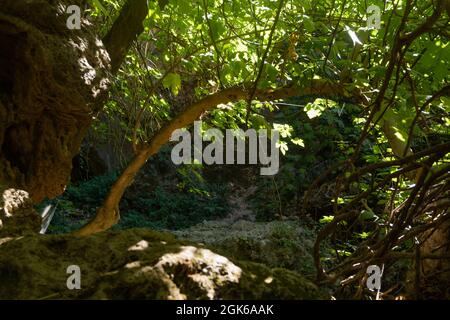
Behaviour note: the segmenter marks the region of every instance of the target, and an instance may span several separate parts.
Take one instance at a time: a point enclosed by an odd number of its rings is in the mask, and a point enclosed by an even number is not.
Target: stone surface
[[[242,260],[247,260],[261,263],[270,267],[280,267],[295,271],[314,280],[316,273],[312,256],[314,241],[316,235],[315,231],[295,220],[285,221],[259,222],[240,220],[233,222],[226,220],[206,221],[187,229],[174,232],[178,237],[212,246],[227,255]],[[326,252],[323,252],[323,256],[327,256]],[[324,251],[328,249],[323,246]]]
[[[17,238],[9,237],[0,240],[0,299],[189,299],[328,299],[328,295],[320,290],[313,284],[296,273],[280,268],[271,269],[261,264],[230,260],[201,245],[177,240],[172,235],[144,229],[129,229],[124,231],[116,232],[108,231],[90,237],[76,238],[66,235],[49,235],[45,236],[31,235]],[[81,290],[69,290],[66,284],[68,277],[67,268],[73,264],[81,268]]]
[[[9,0],[2,0],[0,10],[0,101],[0,188],[18,188],[28,191],[35,204],[47,197],[52,198],[62,193],[69,179],[72,166],[72,158],[78,152],[81,141],[91,122],[92,118],[99,109],[108,84],[107,74],[109,59],[101,41],[96,38],[93,28],[87,20],[83,20],[81,30],[69,30],[66,25],[66,20],[70,15],[65,12],[67,5],[80,4],[80,0],[29,0],[25,1]]]
[[[38,213],[34,210],[32,201],[29,196],[28,192],[23,190],[11,189],[7,189],[0,192],[0,237],[19,235],[30,233],[39,232],[41,225],[41,218]]]

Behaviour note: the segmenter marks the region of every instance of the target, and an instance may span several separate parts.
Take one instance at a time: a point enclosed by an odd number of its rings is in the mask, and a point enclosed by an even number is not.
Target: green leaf
[[[374,213],[374,212],[370,210],[364,210],[366,209],[362,210],[360,215],[359,216],[360,219],[364,221],[367,220],[371,220],[377,217]]]
[[[250,120],[252,124],[252,127],[256,129],[268,129],[272,128],[270,126],[264,117],[258,114],[254,114],[250,116]]]
[[[172,92],[174,95],[178,95],[179,91],[179,90],[181,87],[181,79],[180,75],[173,73],[168,73],[164,79],[163,82],[163,86],[166,88],[170,88]]]
[[[284,141],[279,141],[276,143],[276,147],[279,148],[282,154],[285,155],[287,150],[288,150],[288,146],[286,142]]]
[[[361,232],[363,233],[358,233],[357,236],[358,238],[363,239],[367,239],[370,235],[372,233],[368,232]]]
[[[95,8],[101,11],[103,15],[108,15],[108,13],[106,9],[102,4],[100,0],[89,0],[89,3]]]
[[[314,31],[315,30],[315,26],[314,23],[310,17],[306,16],[304,16],[303,20],[303,24],[307,32],[308,31],[310,33]]]
[[[226,31],[225,25],[224,27],[223,23],[217,20],[212,20],[210,21],[211,25],[211,30],[215,41],[216,40]]]
[[[293,138],[295,139],[291,139],[291,142],[302,147],[306,147],[305,146],[303,139],[299,138]]]
[[[324,216],[318,221],[323,224],[328,223],[330,223],[334,218],[335,217],[331,215],[329,216]]]

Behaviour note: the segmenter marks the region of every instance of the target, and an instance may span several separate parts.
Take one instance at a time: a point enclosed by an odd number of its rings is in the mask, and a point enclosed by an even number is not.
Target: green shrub
[[[156,229],[167,229],[176,230],[189,227],[203,221],[225,216],[229,210],[229,206],[225,196],[226,190],[222,187],[211,185],[209,187],[208,194],[201,194],[182,190],[178,192],[174,193],[164,189],[159,185],[154,192],[144,197],[137,198],[133,201],[127,203],[137,210],[128,211],[122,214],[122,219],[119,225],[121,228],[126,227],[147,226]]]
[[[344,159],[351,150],[347,147],[356,141],[361,130],[352,123],[352,116],[359,112],[357,108],[347,105],[344,111],[341,106],[324,110],[321,116],[309,120],[304,111],[299,111],[297,107],[286,106],[276,114],[276,122],[285,123],[292,127],[292,137],[297,137],[302,139],[304,146],[300,146],[290,142],[288,144],[288,149],[284,155],[280,155],[280,165],[279,172],[274,177],[258,177],[257,184],[257,190],[250,203],[258,221],[270,221],[275,219],[279,216],[295,216],[301,208],[304,193],[315,179],[328,168]],[[302,104],[301,100],[295,98],[290,101],[294,104]]]
[[[116,180],[118,176],[116,172],[112,172],[107,174],[95,177],[87,181],[81,182],[77,184],[69,185],[67,189],[63,195],[63,198],[82,206],[77,208],[87,209],[91,212],[101,205],[109,190],[112,185]]]
[[[115,228],[120,229],[138,227],[146,227],[154,229],[167,229],[176,230],[186,228],[205,220],[213,219],[225,216],[229,211],[229,205],[227,199],[228,190],[227,186],[210,183],[202,179],[195,168],[182,168],[163,178],[171,181],[152,189],[146,188],[158,183],[152,181],[156,177],[148,176],[139,176],[132,188],[125,193],[120,206],[121,219]],[[92,217],[105,198],[111,186],[117,178],[117,173],[109,173],[81,183],[70,185],[62,196],[52,201],[45,201],[38,206],[40,213],[48,204],[59,205],[47,233],[64,233],[72,231],[78,228]]]

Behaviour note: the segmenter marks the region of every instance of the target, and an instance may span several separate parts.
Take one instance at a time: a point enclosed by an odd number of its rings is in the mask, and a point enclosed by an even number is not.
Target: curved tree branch
[[[97,214],[91,221],[73,234],[79,236],[84,236],[106,230],[118,222],[119,218],[119,203],[127,187],[132,184],[134,178],[140,169],[152,155],[156,154],[164,144],[168,142],[174,130],[182,128],[189,125],[199,118],[201,114],[209,110],[213,109],[218,105],[243,100],[247,100],[253,93],[252,88],[232,87],[208,96],[189,106],[180,114],[174,118],[158,131],[147,145],[142,147],[111,188],[101,208],[98,209]],[[261,101],[271,101],[296,96],[305,96],[334,98],[336,97],[361,99],[361,95],[357,92],[351,94],[347,92],[342,84],[334,84],[321,80],[313,80],[308,87],[301,88],[296,86],[284,87],[277,89],[257,90],[254,94],[255,99]]]

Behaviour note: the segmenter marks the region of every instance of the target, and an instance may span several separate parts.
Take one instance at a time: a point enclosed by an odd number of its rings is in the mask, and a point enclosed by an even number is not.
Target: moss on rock
[[[0,299],[188,299],[315,299],[329,297],[313,284],[296,273],[280,268],[271,269],[261,264],[237,261],[233,262],[200,245],[178,240],[170,234],[152,231],[147,229],[129,229],[124,231],[110,231],[84,238],[77,238],[67,235],[34,235],[0,240]],[[81,290],[69,290],[66,285],[69,275],[66,268],[71,265],[78,265],[81,270]]]
[[[246,260],[261,263],[270,267],[275,268],[279,267],[291,270],[297,272],[310,278],[314,278],[316,272],[313,261],[312,252],[315,236],[315,231],[310,227],[306,227],[296,220],[286,221],[258,222],[240,220],[231,224],[226,221],[207,221],[185,230],[173,232],[181,238],[213,246],[219,252],[239,260]]]

